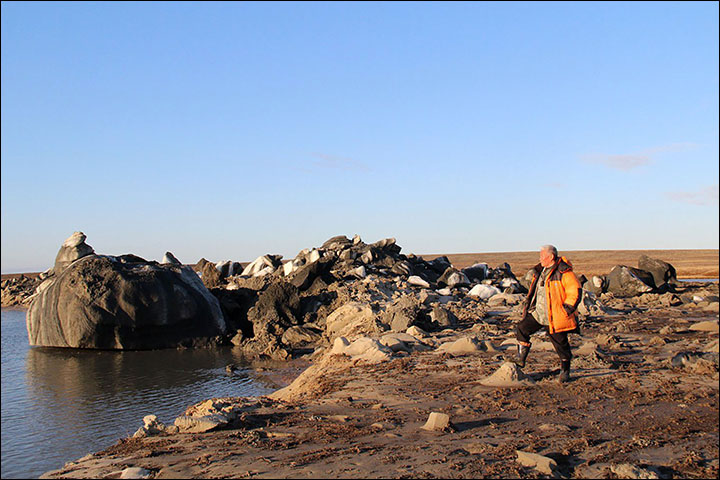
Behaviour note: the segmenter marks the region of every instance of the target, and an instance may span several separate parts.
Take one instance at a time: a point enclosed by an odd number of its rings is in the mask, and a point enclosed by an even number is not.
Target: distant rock
[[[271,255],[269,254],[261,256],[246,266],[240,275],[247,276],[258,276],[274,272],[281,264],[282,255]]]
[[[487,263],[476,263],[471,266],[464,268],[460,271],[472,282],[480,282],[485,279],[488,275],[489,267]]]
[[[654,284],[658,289],[664,285],[670,285],[674,286],[678,283],[676,269],[670,264],[658,259],[653,259],[646,255],[641,255],[638,260],[638,269],[649,272],[652,276],[654,281]]]
[[[454,288],[464,286],[469,286],[470,282],[468,278],[465,274],[458,270],[453,267],[448,267],[438,279],[437,283],[442,286],[444,285],[450,288]]]
[[[594,275],[586,281],[583,285],[583,289],[597,296],[598,296],[607,291],[607,280],[605,276]]]
[[[214,288],[219,286],[222,282],[221,274],[216,267],[214,263],[208,261],[204,258],[202,258],[197,262],[196,268],[199,272],[201,276],[203,284],[208,288]]]
[[[607,292],[608,292],[620,297],[630,297],[653,291],[654,287],[654,281],[652,276],[649,272],[622,265],[616,265],[607,276],[608,283]]]

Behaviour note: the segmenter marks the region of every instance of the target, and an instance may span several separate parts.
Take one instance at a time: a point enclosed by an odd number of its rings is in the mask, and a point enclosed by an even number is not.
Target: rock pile
[[[404,332],[412,326],[431,331],[454,326],[471,312],[479,319],[484,316],[484,301],[504,292],[510,306],[520,302],[511,296],[526,291],[506,263],[495,269],[481,263],[462,269],[455,268],[445,255],[428,261],[417,255],[404,255],[393,237],[366,245],[358,235],[351,239],[343,235],[330,238],[320,246],[302,250],[294,259],[285,261],[278,255],[265,255],[248,264],[239,275],[227,275],[208,261],[200,261],[197,267],[205,284],[219,300],[234,343],[241,347],[246,356],[285,359],[298,352],[309,352],[318,347],[330,347],[339,336],[351,342],[361,336],[378,336],[384,332]]]
[[[2,307],[7,307],[21,305],[28,301],[41,281],[40,277],[31,277],[24,275],[17,276],[19,277],[2,280],[1,287],[1,303]]]

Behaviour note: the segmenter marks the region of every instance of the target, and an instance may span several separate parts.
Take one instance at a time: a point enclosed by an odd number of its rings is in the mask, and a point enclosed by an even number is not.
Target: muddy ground
[[[675,307],[644,307],[618,298],[609,314],[583,318],[581,333],[569,336],[574,352],[571,383],[558,384],[559,362],[546,337],[536,334],[525,372],[537,383],[521,388],[492,388],[479,382],[497,370],[515,351],[510,341],[513,323],[518,320],[516,310],[499,307],[483,319],[463,320],[457,328],[431,334],[426,343],[435,345],[466,335],[489,341],[491,350],[456,356],[433,350],[396,353],[390,361],[370,365],[337,355],[314,359],[315,365],[289,387],[261,400],[261,406],[242,414],[229,428],[199,434],[185,433],[119,440],[117,444],[46,474],[40,478],[118,478],[127,467],[142,467],[149,478],[666,478],[716,478],[718,474],[718,363],[700,358],[675,367],[670,360],[679,353],[718,353],[717,309],[692,308],[685,304]],[[558,465],[549,471],[518,463],[518,450],[551,458]],[[441,432],[421,429],[432,411],[450,415],[451,427]],[[707,320],[715,331],[695,331],[690,326]]]

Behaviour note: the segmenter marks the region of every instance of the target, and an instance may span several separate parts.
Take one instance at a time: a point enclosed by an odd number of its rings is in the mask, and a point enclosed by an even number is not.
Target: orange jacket
[[[572,265],[565,257],[561,257],[552,268],[548,275],[545,285],[545,289],[548,308],[549,326],[549,334],[577,329],[577,307],[581,298],[579,282],[572,269]],[[524,305],[523,318],[527,313],[532,299],[535,293],[537,283],[543,268],[541,264],[537,264],[533,269],[534,273],[532,282]]]

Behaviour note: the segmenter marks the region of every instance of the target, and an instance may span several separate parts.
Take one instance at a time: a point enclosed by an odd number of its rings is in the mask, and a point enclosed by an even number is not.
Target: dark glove
[[[563,304],[563,307],[568,315],[572,315],[575,311],[575,310],[572,306],[565,304]]]

